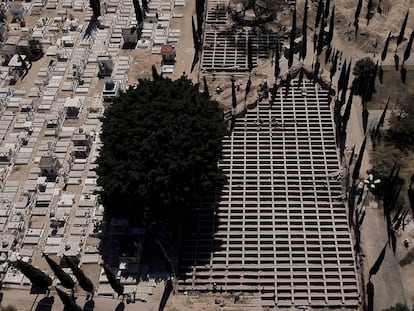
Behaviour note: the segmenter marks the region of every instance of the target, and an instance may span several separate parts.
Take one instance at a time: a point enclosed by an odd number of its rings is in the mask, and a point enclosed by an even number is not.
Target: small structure
[[[8,34],[8,28],[7,24],[3,23],[0,23],[0,42],[5,42],[7,40]]]
[[[18,54],[13,56],[10,60],[8,65],[9,69],[10,72],[14,72],[15,73],[20,77],[24,76],[28,71],[31,67],[31,64],[26,55],[22,55]]]
[[[98,76],[100,78],[107,77],[111,76],[113,69],[113,61],[111,55],[100,55],[98,56],[97,57],[97,61],[99,69]]]
[[[75,159],[86,159],[89,155],[91,148],[93,142],[92,137],[89,133],[85,133],[84,134],[83,129],[80,128],[78,134],[74,134],[72,137],[72,141],[74,146],[74,149],[72,153]]]
[[[17,47],[18,43],[19,42],[21,37],[17,35],[10,35],[5,42],[3,47],[2,48],[2,54],[6,61],[7,62],[15,55],[17,51]]]
[[[80,96],[76,96],[74,97],[70,97],[66,98],[66,100],[64,106],[66,113],[66,118],[69,119],[76,119],[78,118],[82,108],[83,104],[83,98],[79,97]]]
[[[74,41],[72,37],[73,36],[68,35],[67,36],[63,36],[61,40],[61,42],[64,48],[65,47],[73,47],[74,45]]]
[[[166,44],[168,45],[163,45],[161,48],[162,63],[164,64],[168,63],[172,64],[175,63],[176,54],[174,45],[170,45]]]
[[[4,147],[0,147],[0,164],[9,164],[11,160],[13,155],[13,151],[12,148],[5,146]]]
[[[20,20],[25,18],[27,12],[22,3],[23,2],[18,1],[14,1],[10,9],[10,12],[12,16],[13,20]]]
[[[103,92],[103,97],[104,101],[112,101],[113,99],[114,98],[118,96],[120,91],[120,85],[119,81],[118,81],[109,80],[105,82],[105,84]]]
[[[138,41],[139,37],[138,31],[137,27],[132,27],[128,28],[123,28],[122,30],[122,34],[124,42],[123,48],[126,49],[134,49]]]
[[[58,159],[56,156],[50,155],[44,155],[46,156],[42,156],[39,162],[39,167],[41,170],[41,176],[45,176],[46,177],[48,182],[55,182],[58,175],[58,172],[60,168],[60,164]]]

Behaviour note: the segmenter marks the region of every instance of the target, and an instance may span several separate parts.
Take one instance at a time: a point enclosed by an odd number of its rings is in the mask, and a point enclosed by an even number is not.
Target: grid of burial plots
[[[243,118],[237,119],[232,134],[224,140],[223,157],[220,165],[229,179],[216,206],[204,206],[198,210],[196,231],[186,239],[182,262],[179,289],[183,291],[216,292],[238,292],[260,297],[262,305],[282,307],[302,306],[355,309],[359,306],[359,295],[353,251],[342,194],[340,179],[340,168],[336,150],[333,126],[327,91],[308,81],[298,82],[294,81],[286,96],[284,88],[278,91],[277,99],[271,107],[268,102],[259,102],[256,108],[248,111]]]
[[[249,31],[239,31],[210,29],[206,29],[204,36],[204,44],[202,62],[202,69],[206,71],[220,71],[233,70],[246,71],[248,68],[248,39],[250,36],[252,49],[252,66],[256,68],[259,58],[268,58],[270,51],[272,51],[279,40],[276,34],[264,33],[260,33]]]

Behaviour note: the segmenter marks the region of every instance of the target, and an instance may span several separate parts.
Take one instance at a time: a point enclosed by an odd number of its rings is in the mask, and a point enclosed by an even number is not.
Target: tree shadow
[[[30,294],[46,294],[48,291],[48,289],[43,288],[39,288],[32,284],[31,288],[30,289]]]
[[[50,311],[52,310],[52,306],[54,302],[55,298],[52,296],[50,297],[45,297],[40,300],[37,305],[35,311]]]
[[[173,289],[173,287],[171,279],[168,279],[165,285],[164,290],[162,297],[160,301],[159,309],[158,309],[159,311],[163,311],[165,307],[169,297]]]
[[[84,305],[83,310],[86,311],[93,311],[95,306],[95,304],[94,300],[88,300]]]
[[[120,302],[117,306],[114,311],[124,311],[125,309],[125,304],[122,300],[122,302]]]

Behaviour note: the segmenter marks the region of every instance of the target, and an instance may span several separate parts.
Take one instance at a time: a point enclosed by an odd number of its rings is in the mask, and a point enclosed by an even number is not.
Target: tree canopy
[[[374,88],[375,86],[376,70],[376,66],[374,62],[368,56],[357,61],[353,69],[353,74],[355,77],[353,84],[354,94],[362,96],[364,102],[370,101],[373,92],[375,92]]]
[[[130,88],[113,102],[113,104],[104,113],[101,137],[102,146],[97,162],[98,184],[101,188],[100,197],[107,216],[112,217],[128,218],[132,223],[147,225],[153,222],[161,221],[171,224],[177,224],[188,212],[191,206],[220,188],[225,183],[225,177],[218,165],[222,150],[222,140],[226,132],[223,114],[217,103],[198,91],[198,87],[183,75],[180,79],[173,81],[169,79],[140,80],[137,88]]]
[[[40,289],[46,289],[50,286],[52,285],[52,279],[46,274],[37,268],[34,267],[30,264],[20,260],[17,261],[17,266],[20,270],[30,281],[33,285]]]

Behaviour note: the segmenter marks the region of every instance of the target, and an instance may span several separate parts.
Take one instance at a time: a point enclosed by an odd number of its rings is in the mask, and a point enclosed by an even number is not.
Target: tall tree
[[[248,38],[247,43],[248,44],[247,49],[247,57],[248,69],[250,73],[253,69],[253,52],[252,43],[252,39],[250,34],[248,34]]]
[[[403,40],[404,39],[404,35],[407,23],[409,12],[408,10],[407,12],[404,19],[401,27],[400,32],[397,38],[397,48]]]
[[[148,5],[148,0],[142,0],[142,7],[143,11],[148,13],[149,10]]]
[[[315,31],[316,33],[316,28],[317,28],[320,22],[321,17],[324,11],[324,4],[323,0],[319,0],[318,4],[317,13],[315,19]]]
[[[101,139],[103,144],[97,162],[98,185],[103,190],[99,194],[107,216],[127,218],[131,223],[143,226],[161,222],[173,228],[184,225],[193,210],[195,202],[199,202],[220,189],[225,182],[225,176],[217,164],[221,157],[222,139],[227,132],[223,117],[223,113],[216,102],[199,93],[198,85],[194,85],[185,75],[175,81],[163,78],[152,81],[144,79],[139,81],[138,86],[121,95],[105,112],[102,126]]]
[[[388,243],[387,242],[383,248],[375,262],[371,268],[370,267],[369,274],[369,278],[371,278],[371,276],[376,274],[378,272],[381,265],[385,257],[386,250]]]
[[[103,267],[104,271],[109,283],[112,288],[118,295],[118,296],[122,296],[124,293],[124,287],[116,277],[112,271],[107,265],[103,265]]]
[[[275,65],[274,75],[275,81],[276,81],[280,73],[280,47],[278,42],[275,47],[275,56],[274,67]]]
[[[236,90],[235,85],[235,81],[233,75],[231,78],[231,86],[232,90],[231,88],[232,94],[231,92],[232,96],[232,104],[233,112],[234,112],[237,106]]]
[[[207,98],[208,97],[210,96],[209,93],[208,84],[206,78],[206,76],[203,76],[204,89],[203,94],[205,94]]]
[[[66,263],[72,271],[76,278],[78,282],[80,287],[85,291],[89,293],[93,293],[94,289],[94,286],[92,282],[84,273],[78,266],[78,265],[73,262],[70,257],[63,255],[63,257]]]
[[[53,260],[46,254],[44,254],[45,259],[52,270],[61,283],[61,285],[68,289],[73,289],[75,285],[75,283],[71,277],[61,268],[59,264],[58,264]]]
[[[294,52],[295,44],[296,26],[296,7],[293,12],[292,19],[292,26],[290,34],[290,43],[289,47],[288,64],[288,68],[290,68],[292,66],[293,62]]]
[[[414,29],[411,33],[410,37],[405,50],[404,52],[403,59],[403,66],[405,62],[410,57],[411,53],[412,46],[414,38]]]
[[[204,0],[196,0],[196,10],[197,26],[197,30],[198,36],[201,40],[202,35],[202,31],[204,16]]]
[[[300,57],[303,61],[306,57],[307,51],[307,19],[308,13],[307,9],[308,5],[308,0],[305,0],[304,14],[303,18],[302,35],[302,43],[300,55]]]
[[[56,287],[56,291],[64,306],[64,310],[71,311],[81,311],[83,310],[80,306],[76,304],[72,297],[71,298],[68,294]]]
[[[193,45],[196,52],[198,52],[200,50],[200,46],[199,39],[196,29],[193,15],[192,17],[192,29],[193,41]]]
[[[381,54],[381,60],[382,62],[386,59],[389,43],[391,37],[391,33],[390,31],[384,45],[384,48]]]
[[[357,6],[355,11],[354,20],[356,23],[358,20],[361,12],[362,4],[363,0],[358,0]]]
[[[355,163],[354,168],[352,175],[353,183],[359,178],[360,169],[361,167],[366,145],[367,136],[365,136],[363,141],[359,152],[358,157]]]
[[[334,29],[335,9],[335,4],[332,8],[332,10],[331,15],[329,28],[327,38],[327,44],[330,45],[332,41],[333,37]]]
[[[326,0],[326,2],[324,10],[324,18],[327,19],[329,15],[330,4],[330,0]]]
[[[139,0],[133,0],[133,3],[138,27],[139,26],[141,26],[143,22],[143,15],[142,10],[140,5]]]
[[[152,76],[153,80],[156,80],[160,78],[160,76],[154,64],[151,66]]]
[[[326,25],[325,23],[325,19],[323,18],[322,18],[320,27],[318,36],[317,49],[317,55],[319,56],[321,53],[323,49],[325,40],[324,41],[325,37],[324,35],[325,31],[324,29]]]
[[[34,286],[40,289],[45,290],[50,286],[52,285],[52,279],[46,274],[37,268],[34,267],[30,264],[20,260],[17,261],[17,266],[22,273],[27,277]]]

